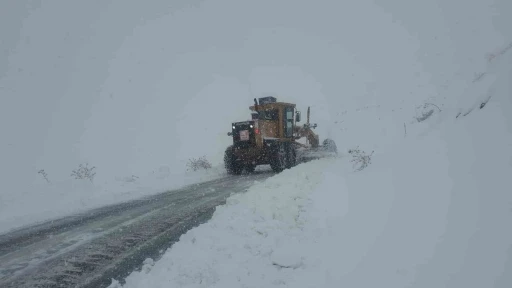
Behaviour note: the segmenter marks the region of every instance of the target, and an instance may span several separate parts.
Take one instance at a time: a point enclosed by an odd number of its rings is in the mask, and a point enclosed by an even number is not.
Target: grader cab
[[[326,139],[321,147],[319,143],[319,137],[311,130],[318,126],[309,124],[310,109],[308,107],[307,123],[301,126],[297,125],[301,120],[301,112],[296,110],[296,104],[280,102],[274,97],[264,97],[254,100],[254,105],[249,107],[252,112],[250,120],[232,123],[231,131],[227,135],[232,137],[234,143],[226,149],[224,157],[225,167],[229,174],[241,174],[244,169],[248,172],[253,172],[258,165],[269,165],[276,173],[292,167],[311,158],[321,158],[310,152],[325,151],[336,154],[336,146],[332,140]],[[303,138],[307,139],[305,143],[298,142]]]

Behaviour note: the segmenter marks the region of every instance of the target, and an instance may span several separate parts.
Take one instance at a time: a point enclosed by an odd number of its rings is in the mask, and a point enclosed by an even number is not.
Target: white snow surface
[[[255,185],[248,192],[230,197],[226,205],[219,206],[209,222],[187,232],[156,263],[149,259],[141,271],[132,272],[123,286],[114,278],[110,287],[400,287],[512,287],[512,201],[512,96],[512,51],[488,66],[485,74],[488,80],[471,85],[461,107],[466,110],[478,105],[469,115],[456,117],[459,109],[446,109],[417,124],[410,124],[407,133],[399,126],[391,144],[383,141],[373,155],[371,164],[361,171],[355,173],[351,161],[351,154],[345,153],[334,159],[323,159],[298,166]],[[485,95],[492,97],[483,108],[479,108],[481,101],[487,99]]]
[[[304,117],[308,105],[321,140],[329,137],[336,142],[342,157],[311,162],[286,171],[254,186],[248,193],[231,197],[226,205],[219,207],[211,221],[188,232],[159,259],[148,259],[143,269],[130,275],[124,287],[512,287],[512,246],[510,223],[512,219],[512,86],[511,0],[402,1],[204,0],[149,1],[124,0],[71,2],[67,1],[5,0],[0,5],[0,232],[100,206],[128,200],[224,175],[221,164],[231,122],[248,120],[253,98],[272,95],[285,102],[296,103]],[[372,156],[372,164],[355,173],[347,150],[358,147]],[[82,162],[98,168],[94,182],[73,180],[69,173]],[[185,173],[186,160],[205,155],[216,168],[198,173]],[[49,184],[37,172],[42,168],[48,173]],[[426,112],[428,119],[418,122]]]
[[[192,171],[173,174],[168,166],[162,166],[144,176],[117,177],[111,181],[101,183],[97,183],[84,179],[80,180],[72,179],[64,181],[47,183],[43,181],[36,183],[28,189],[19,191],[15,193],[8,193],[0,194],[0,233],[6,233],[14,229],[63,217],[73,214],[82,213],[92,209],[112,204],[129,201],[198,183],[216,179],[227,176],[223,166],[215,166],[207,170]]]

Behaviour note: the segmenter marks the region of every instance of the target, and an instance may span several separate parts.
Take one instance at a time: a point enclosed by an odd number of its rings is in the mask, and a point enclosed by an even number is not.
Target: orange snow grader
[[[232,123],[231,131],[227,135],[232,137],[233,143],[225,150],[224,163],[228,174],[240,175],[244,169],[248,172],[253,172],[258,165],[269,165],[276,173],[293,167],[300,163],[337,154],[336,144],[331,139],[325,139],[321,146],[318,135],[312,131],[318,124],[310,124],[310,107],[307,111],[307,122],[301,126],[297,124],[301,121],[301,112],[296,110],[296,104],[280,102],[274,97],[254,98],[254,105],[248,108],[252,111],[251,120]]]

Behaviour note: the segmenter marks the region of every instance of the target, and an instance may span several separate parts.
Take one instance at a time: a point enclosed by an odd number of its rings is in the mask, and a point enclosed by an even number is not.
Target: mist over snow
[[[211,221],[187,232],[160,259],[148,260],[141,271],[134,271],[127,279],[112,279],[112,287],[163,287],[172,284],[190,287],[240,287],[240,283],[262,287],[282,286],[297,287],[512,287],[511,233],[512,201],[512,93],[512,0],[403,1],[210,0],[140,1],[3,0],[0,9],[0,233],[29,224],[202,181],[223,177],[222,156],[231,139],[227,135],[231,122],[249,119],[253,98],[272,95],[283,101],[296,103],[304,116],[309,105],[321,139],[334,138],[342,157],[299,165],[253,186],[246,192],[229,197],[226,205],[218,207]],[[357,146],[371,155],[372,163],[362,171],[354,172],[349,151]],[[93,182],[73,180],[70,172],[86,161],[98,172]],[[188,159],[205,155],[215,166],[208,171],[186,172]],[[49,183],[37,172],[45,170]]]
[[[312,108],[312,122],[319,124],[317,131],[321,138],[332,137],[343,150],[359,145],[370,150],[393,144],[396,135],[403,136],[404,125],[414,122],[417,106],[429,101],[443,109],[463,109],[474,104],[478,93],[467,88],[469,83],[488,68],[488,56],[512,42],[508,10],[512,12],[512,1],[446,1],[412,2],[395,0],[387,1],[251,1],[229,0],[207,1],[87,1],[83,2],[7,0],[0,3],[0,196],[9,199],[28,195],[46,184],[37,171],[44,168],[53,183],[70,181],[70,171],[85,162],[97,167],[96,185],[132,175],[143,177],[163,170],[175,175],[183,174],[188,158],[205,155],[213,164],[221,164],[224,150],[231,140],[227,135],[231,122],[248,119],[252,98],[270,95],[277,96],[279,100],[297,103],[304,116],[308,105]]]

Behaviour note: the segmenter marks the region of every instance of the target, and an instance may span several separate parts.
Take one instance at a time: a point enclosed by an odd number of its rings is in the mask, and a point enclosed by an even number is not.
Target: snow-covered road
[[[251,175],[245,175],[238,177],[229,177],[193,185],[177,190],[129,202],[101,208],[84,213],[37,225],[0,236],[0,287],[32,287],[40,285],[51,287],[60,285],[94,287],[109,285],[111,278],[122,278],[142,264],[147,257],[157,257],[186,231],[210,218],[216,206],[223,203],[233,193],[243,192],[256,181],[264,179],[272,175],[271,170],[263,170]]]

